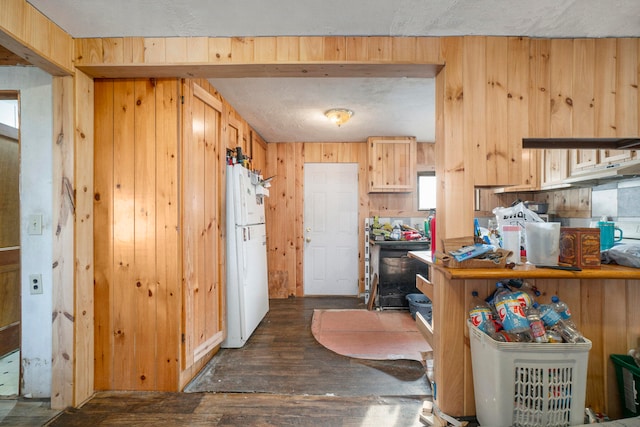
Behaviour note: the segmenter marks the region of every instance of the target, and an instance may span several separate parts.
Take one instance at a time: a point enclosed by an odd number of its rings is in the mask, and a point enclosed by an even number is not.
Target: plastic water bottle
[[[566,343],[577,343],[584,342],[584,338],[581,333],[571,326],[565,323],[560,316],[551,305],[540,305],[541,318],[547,328],[559,334]]]
[[[485,300],[489,305],[491,307],[495,307],[495,300],[496,296],[502,293],[509,292],[511,292],[509,288],[502,282],[497,282],[496,284],[496,288],[493,293],[490,294]]]
[[[575,329],[577,329],[575,323],[571,319],[571,312],[567,304],[559,299],[559,297],[554,294],[551,298],[552,303],[551,305],[556,312],[560,315],[564,322],[568,324]]]
[[[477,291],[472,291],[472,299],[470,304],[469,315],[472,324],[485,333],[490,335],[493,332],[495,332],[495,328],[493,324],[493,314],[489,305],[479,297]]]
[[[494,296],[494,301],[496,309],[503,327],[505,331],[515,335],[518,342],[532,342],[533,338],[527,317],[519,301],[514,293],[509,291],[505,292],[501,291]]]
[[[540,296],[540,293],[535,286],[530,285],[528,282],[523,281],[519,279],[510,279],[506,284],[517,293],[517,296],[525,310],[533,305],[536,298]]]
[[[526,310],[526,316],[529,323],[534,342],[547,343],[548,339],[546,335],[546,332],[543,321],[542,321],[539,309],[539,304],[534,301],[533,305]]]

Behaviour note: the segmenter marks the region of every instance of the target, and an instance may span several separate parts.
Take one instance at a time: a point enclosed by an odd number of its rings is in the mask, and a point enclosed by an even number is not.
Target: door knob
[[[307,227],[306,230],[306,232],[311,232],[311,227]]]
[[[311,242],[311,238],[310,237],[306,237],[306,241],[307,243]]]

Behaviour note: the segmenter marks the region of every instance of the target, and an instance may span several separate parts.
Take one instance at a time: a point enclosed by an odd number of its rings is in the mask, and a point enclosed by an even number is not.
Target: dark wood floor
[[[82,407],[64,411],[45,425],[50,426],[201,426],[370,426],[401,427],[420,426],[419,413],[423,401],[431,398],[431,392],[420,363],[412,361],[379,362],[352,359],[335,354],[318,344],[312,336],[310,327],[313,310],[317,308],[365,308],[362,299],[333,297],[319,298],[295,298],[271,301],[270,311],[247,344],[241,349],[222,349],[183,393],[99,392]]]

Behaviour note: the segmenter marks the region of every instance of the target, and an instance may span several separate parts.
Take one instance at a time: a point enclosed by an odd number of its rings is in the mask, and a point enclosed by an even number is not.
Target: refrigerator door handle
[[[242,252],[242,256],[243,270],[246,271],[248,267],[248,254],[247,247],[248,243],[245,243],[244,248]],[[248,236],[246,235],[250,235],[250,227],[244,227],[245,237],[245,242],[247,242],[251,239],[246,237]]]

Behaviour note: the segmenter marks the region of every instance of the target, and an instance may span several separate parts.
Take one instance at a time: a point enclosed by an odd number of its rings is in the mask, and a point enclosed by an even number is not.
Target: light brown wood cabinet
[[[544,189],[565,187],[569,186],[562,181],[569,177],[569,150],[557,149],[552,149],[550,150],[541,150],[541,168],[540,187]]]
[[[368,137],[369,161],[368,175],[369,181],[369,192],[410,192],[414,191],[416,183],[416,137]]]
[[[599,160],[598,164],[603,165],[609,165],[613,163],[622,163],[627,162],[638,159],[637,152],[630,150],[600,150],[599,155]]]
[[[587,149],[581,149],[579,150],[575,149],[573,150],[569,150],[569,174],[573,175],[582,171],[588,170],[596,167],[599,161],[600,156],[598,150],[594,149],[593,150]]]

